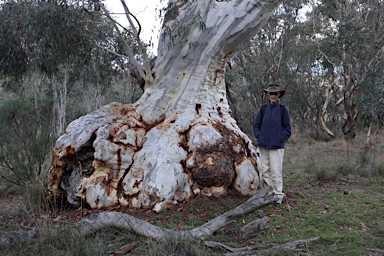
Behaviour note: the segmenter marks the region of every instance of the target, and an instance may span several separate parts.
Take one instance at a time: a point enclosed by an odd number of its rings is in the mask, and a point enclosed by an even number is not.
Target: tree
[[[48,78],[45,91],[46,95],[53,98],[53,109],[52,134],[56,138],[63,133],[68,121],[74,119],[71,109],[71,102],[67,95],[76,94],[84,95],[87,100],[91,94],[95,99],[88,107],[93,111],[101,106],[101,83],[104,90],[110,85],[117,68],[121,66],[119,62],[122,58],[100,48],[113,48],[116,41],[112,26],[107,22],[105,17],[93,12],[95,5],[92,1],[77,2],[69,0],[56,0],[52,1],[40,0],[32,1],[6,1],[0,5],[0,75],[6,79],[2,86],[15,90],[22,91],[22,87],[17,88],[22,80],[33,73],[40,74]],[[99,90],[92,95],[88,88],[89,83]],[[77,99],[76,103],[86,101]],[[81,88],[82,92],[76,91],[77,88]],[[75,114],[79,113],[86,114],[78,110]]]
[[[334,91],[339,91],[339,102],[343,104],[345,114],[346,118],[342,127],[343,133],[347,139],[351,139],[356,136],[355,127],[359,116],[363,119],[369,120],[382,115],[383,111],[379,96],[382,89],[383,46],[384,41],[383,32],[384,18],[382,13],[383,5],[383,1],[364,1],[355,0],[351,1],[323,1],[316,6],[314,13],[317,14],[313,24],[318,23],[316,30],[319,29],[324,36],[319,41],[319,51],[321,55],[320,59],[323,67],[326,72],[326,77],[331,77],[330,82]],[[375,93],[375,100],[370,100]]]
[[[245,195],[252,195],[261,187],[256,161],[256,152],[249,137],[240,130],[231,114],[226,97],[225,79],[225,69],[226,61],[240,45],[255,35],[266,22],[279,1],[266,1],[244,0],[242,1],[170,1],[164,19],[156,60],[152,67],[143,53],[143,66],[138,66],[138,70],[145,82],[145,92],[136,103],[129,105],[114,103],[105,106],[94,112],[73,121],[56,143],[53,153],[52,167],[49,174],[49,187],[53,193],[66,193],[68,202],[76,206],[86,204],[93,208],[98,208],[114,206],[119,204],[134,207],[152,207],[156,211],[167,205],[191,199],[196,194],[225,194],[229,187],[233,187]],[[139,38],[139,30],[135,29],[134,21],[123,1],[134,34]]]

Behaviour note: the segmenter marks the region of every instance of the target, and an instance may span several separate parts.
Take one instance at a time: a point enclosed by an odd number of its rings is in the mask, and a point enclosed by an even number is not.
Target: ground
[[[338,251],[342,253],[337,255],[384,255],[384,222],[382,218],[384,206],[384,163],[381,159],[384,147],[380,140],[375,149],[357,149],[355,145],[343,141],[300,143],[294,139],[287,146],[284,167],[284,188],[287,198],[281,206],[268,205],[220,231],[211,239],[237,247],[258,244],[265,246],[285,243],[301,239],[320,237],[318,241],[303,249],[318,255],[331,255]],[[31,229],[45,225],[60,227],[77,221],[101,210],[94,210],[82,208],[58,207],[45,210],[47,204],[36,199],[31,190],[28,198],[22,198],[19,193],[4,189],[0,195],[0,231],[5,230]],[[121,207],[112,210],[127,213],[156,225],[175,230],[187,230],[197,227],[246,201],[248,198],[231,189],[226,197],[213,197],[199,196],[190,201],[156,213],[150,210],[133,210]],[[234,230],[250,221],[267,216],[270,220],[265,230],[252,238],[242,239]]]
[[[202,222],[207,222],[213,217],[221,214],[245,202],[249,197],[243,196],[234,190],[230,190],[227,196],[223,197],[215,197],[199,196],[190,201],[183,204],[179,204],[167,209],[163,209],[160,213],[156,213],[148,209],[132,209],[120,207],[109,209],[111,211],[123,212],[150,222],[156,225],[160,225],[165,222],[174,222],[175,213],[179,215],[178,222],[174,229],[187,226],[188,222],[191,218],[198,219]],[[37,223],[38,219],[44,219],[45,221],[60,222],[65,221],[70,223],[74,223],[90,215],[104,210],[80,208],[75,209],[69,206],[62,207],[65,209],[56,208],[46,211],[39,210],[39,216],[31,216],[25,213],[24,209],[29,203],[23,202],[21,197],[14,193],[2,193],[0,196],[1,207],[0,215],[1,223],[0,230],[32,229]]]

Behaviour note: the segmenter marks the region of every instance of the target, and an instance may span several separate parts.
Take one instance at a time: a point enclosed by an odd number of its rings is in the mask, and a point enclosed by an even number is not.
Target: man
[[[257,139],[257,146],[259,150],[260,158],[260,171],[262,172],[262,176],[266,184],[272,187],[274,195],[280,199],[275,203],[281,204],[284,198],[283,187],[282,169],[283,165],[284,151],[285,143],[291,135],[291,123],[288,108],[280,104],[279,100],[285,93],[285,89],[281,89],[279,85],[271,85],[263,91],[268,94],[268,103],[259,109],[253,125],[253,129],[254,135]]]

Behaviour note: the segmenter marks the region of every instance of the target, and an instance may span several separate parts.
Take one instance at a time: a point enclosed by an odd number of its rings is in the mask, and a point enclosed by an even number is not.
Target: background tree
[[[3,167],[1,171],[6,179],[15,183],[26,183],[41,174],[42,164],[47,161],[47,152],[56,138],[63,133],[68,121],[90,112],[118,97],[109,89],[124,91],[127,87],[132,95],[121,100],[127,102],[138,96],[133,94],[136,81],[127,78],[128,69],[122,69],[126,65],[122,57],[104,49],[112,49],[117,47],[116,35],[106,18],[94,12],[95,6],[92,2],[60,1],[6,1],[0,5],[0,79],[2,97],[0,103],[0,107],[5,111],[2,116],[4,123],[0,140],[4,154],[0,161]],[[32,163],[34,153],[29,147],[41,153],[41,158],[36,163]],[[25,172],[24,175],[8,176],[10,170],[15,175],[16,166],[24,166],[16,172]],[[131,36],[127,30],[126,37]],[[30,132],[22,132],[23,128]],[[44,148],[38,149],[37,144]],[[21,176],[26,179],[20,181]],[[20,127],[15,127],[19,123]],[[13,154],[14,158],[9,156]]]
[[[343,126],[343,133],[348,138],[353,138],[355,134],[356,117],[360,114],[372,117],[383,111],[376,103],[368,103],[369,91],[375,91],[374,87],[382,87],[382,72],[380,72],[383,64],[383,49],[384,37],[383,24],[384,18],[382,13],[383,3],[380,1],[341,1],[334,2],[324,1],[314,10],[322,14],[321,19],[324,25],[326,20],[331,26],[323,26],[322,29],[326,37],[321,40],[319,48],[323,54],[322,58],[322,62],[327,71],[327,76],[341,77],[339,86],[341,89],[343,100],[345,113],[347,117]],[[362,102],[362,100],[372,106],[373,104],[378,112],[372,115],[372,107],[368,110],[369,106],[362,104],[357,105],[357,102]],[[371,83],[374,81],[379,83],[377,84]],[[365,94],[360,93],[364,90]]]
[[[303,1],[298,2],[283,3],[273,14],[269,22],[256,37],[231,59],[232,70],[228,74],[239,79],[231,81],[230,91],[244,96],[244,100],[238,103],[243,105],[239,108],[247,119],[246,132],[251,132],[249,128],[254,119],[254,112],[262,103],[262,88],[271,82],[275,81],[287,87],[288,91],[282,100],[290,108],[295,126],[302,131],[311,130],[317,139],[324,138],[322,128],[319,124],[320,118],[333,130],[342,132],[348,138],[352,138],[356,124],[361,126],[365,123],[369,124],[370,120],[379,125],[382,111],[378,100],[372,101],[373,92],[381,96],[382,81],[381,76],[382,57],[383,21],[381,12],[382,4],[378,1],[349,1],[345,2],[323,1],[316,3]],[[322,109],[329,93],[331,97],[324,115]],[[241,79],[245,79],[250,86],[238,86],[245,83]],[[254,49],[263,49],[258,52]]]

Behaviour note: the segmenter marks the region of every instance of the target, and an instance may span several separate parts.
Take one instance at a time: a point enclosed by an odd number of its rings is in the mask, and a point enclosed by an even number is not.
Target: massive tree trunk
[[[53,162],[49,177],[49,187],[55,193],[66,193],[68,202],[76,206],[86,204],[93,208],[109,207],[119,205],[133,207],[149,207],[156,211],[169,204],[174,204],[190,199],[197,194],[209,195],[214,194],[224,195],[230,186],[246,195],[253,195],[260,187],[260,181],[256,159],[256,152],[249,137],[240,130],[231,114],[227,100],[224,78],[225,74],[225,65],[229,57],[241,43],[255,35],[266,22],[269,16],[279,1],[233,0],[229,1],[177,1],[165,16],[158,51],[157,59],[146,82],[144,94],[136,103],[129,105],[112,103],[90,114],[73,121],[58,140],[53,152]]]

